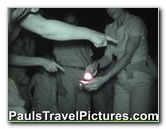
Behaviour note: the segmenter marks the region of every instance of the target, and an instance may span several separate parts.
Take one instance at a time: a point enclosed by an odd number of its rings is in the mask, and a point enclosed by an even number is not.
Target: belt
[[[86,67],[74,66],[64,65],[60,65],[63,67],[67,67],[76,69],[81,70],[86,70]]]
[[[130,79],[134,77],[133,72],[134,71],[136,70],[139,71],[149,74],[152,78],[157,79],[158,77],[158,71],[157,67],[153,61],[152,59],[148,59],[146,60],[140,61],[134,64],[130,64],[124,69],[127,73],[127,78]]]

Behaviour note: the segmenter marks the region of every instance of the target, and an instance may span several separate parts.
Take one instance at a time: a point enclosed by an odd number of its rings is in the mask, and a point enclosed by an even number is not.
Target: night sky
[[[43,8],[41,9],[40,10],[41,14],[46,18],[55,19],[61,20],[62,16],[67,12],[71,12],[75,14],[77,17],[79,22],[79,26],[83,26],[102,32],[104,32],[105,26],[113,21],[109,15],[107,13],[105,8]],[[133,14],[140,16],[145,23],[147,27],[148,31],[148,39],[149,49],[149,53],[153,59],[154,58],[157,57],[158,51],[158,8],[126,8],[126,10]],[[37,49],[36,53],[37,55],[41,55],[47,53],[49,52],[47,51],[51,51],[51,43],[49,45],[46,43],[45,42],[52,42],[44,39],[38,38],[38,42],[43,43],[43,45],[37,45]],[[97,49],[91,44],[92,50],[93,50],[95,54],[94,59],[98,59],[99,58],[103,55],[104,49],[105,48],[101,48]]]

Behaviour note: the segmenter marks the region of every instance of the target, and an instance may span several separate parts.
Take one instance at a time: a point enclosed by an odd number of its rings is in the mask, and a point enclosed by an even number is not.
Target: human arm
[[[10,65],[19,66],[40,66],[44,67],[47,71],[52,72],[54,72],[58,70],[59,69],[63,71],[65,71],[64,68],[59,65],[55,62],[54,61],[39,57],[32,57],[22,56],[14,54],[10,54],[9,57],[9,63]]]
[[[112,55],[111,49],[112,45],[116,45],[111,43],[113,42],[110,42],[109,46],[108,44],[105,50],[104,56],[98,60],[95,61],[91,64],[87,66],[86,71],[88,71],[92,73],[94,77],[97,73],[98,69],[103,68],[110,64],[112,61],[113,53]],[[105,29],[105,33],[106,35],[110,35],[114,37],[114,39],[116,39],[115,32],[114,33],[114,28],[110,28],[110,24],[108,24]]]
[[[29,14],[25,19],[21,21],[20,25],[24,28],[37,34],[41,36],[42,37],[53,40],[58,40],[62,41],[67,40],[82,39],[89,40],[94,43],[95,46],[97,47],[106,46],[107,44],[107,40],[117,43],[117,41],[110,37],[106,35],[96,31],[83,27],[74,26],[57,20],[49,20],[42,17],[41,15],[37,14]]]
[[[114,76],[126,67],[130,62],[135,52],[139,45],[140,44],[141,36],[132,36],[134,37],[129,37],[128,41],[127,42],[124,55],[117,61],[113,67],[108,73],[108,74],[105,75],[101,77],[97,77],[94,79],[89,83],[85,85],[85,88],[89,91],[96,90],[111,78]]]
[[[86,71],[88,71],[92,73],[94,77],[97,73],[98,69],[104,68],[110,64],[111,64],[111,63],[113,59],[113,55],[111,51],[111,45],[107,45],[107,46],[105,50],[104,54],[99,60],[93,61],[94,62],[86,67]]]

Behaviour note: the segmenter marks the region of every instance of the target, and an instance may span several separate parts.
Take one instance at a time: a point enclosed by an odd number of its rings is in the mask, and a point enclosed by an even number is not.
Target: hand
[[[94,77],[97,73],[97,66],[94,65],[96,64],[91,64],[87,66],[85,72],[86,74],[86,72],[90,72],[93,76]]]
[[[91,38],[91,40],[89,41],[93,42],[96,47],[102,47],[107,46],[107,41],[111,41],[116,44],[118,43],[118,41],[112,38],[107,35],[94,31],[94,33],[92,33]]]
[[[88,83],[84,85],[86,90],[91,91],[93,91],[99,89],[104,83],[104,78],[102,77],[97,77],[95,78],[91,81]]]
[[[48,72],[54,72],[59,70],[57,69],[59,69],[64,72],[65,70],[65,69],[55,62],[51,60],[45,59],[44,58],[42,65]]]

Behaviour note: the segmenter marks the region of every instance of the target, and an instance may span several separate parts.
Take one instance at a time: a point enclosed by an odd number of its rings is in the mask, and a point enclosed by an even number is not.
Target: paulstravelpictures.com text
[[[119,113],[101,113],[103,112],[95,113],[91,113],[89,110],[88,112],[84,111],[76,111],[76,113],[52,113],[49,111],[42,111],[42,113],[37,113],[34,111],[30,113],[18,113],[14,111],[9,111],[9,121],[45,121],[81,121],[156,121],[156,123],[159,119],[159,117],[157,113],[151,113],[147,114],[143,113],[141,114],[135,113],[132,117],[130,116],[126,113],[121,114]]]

